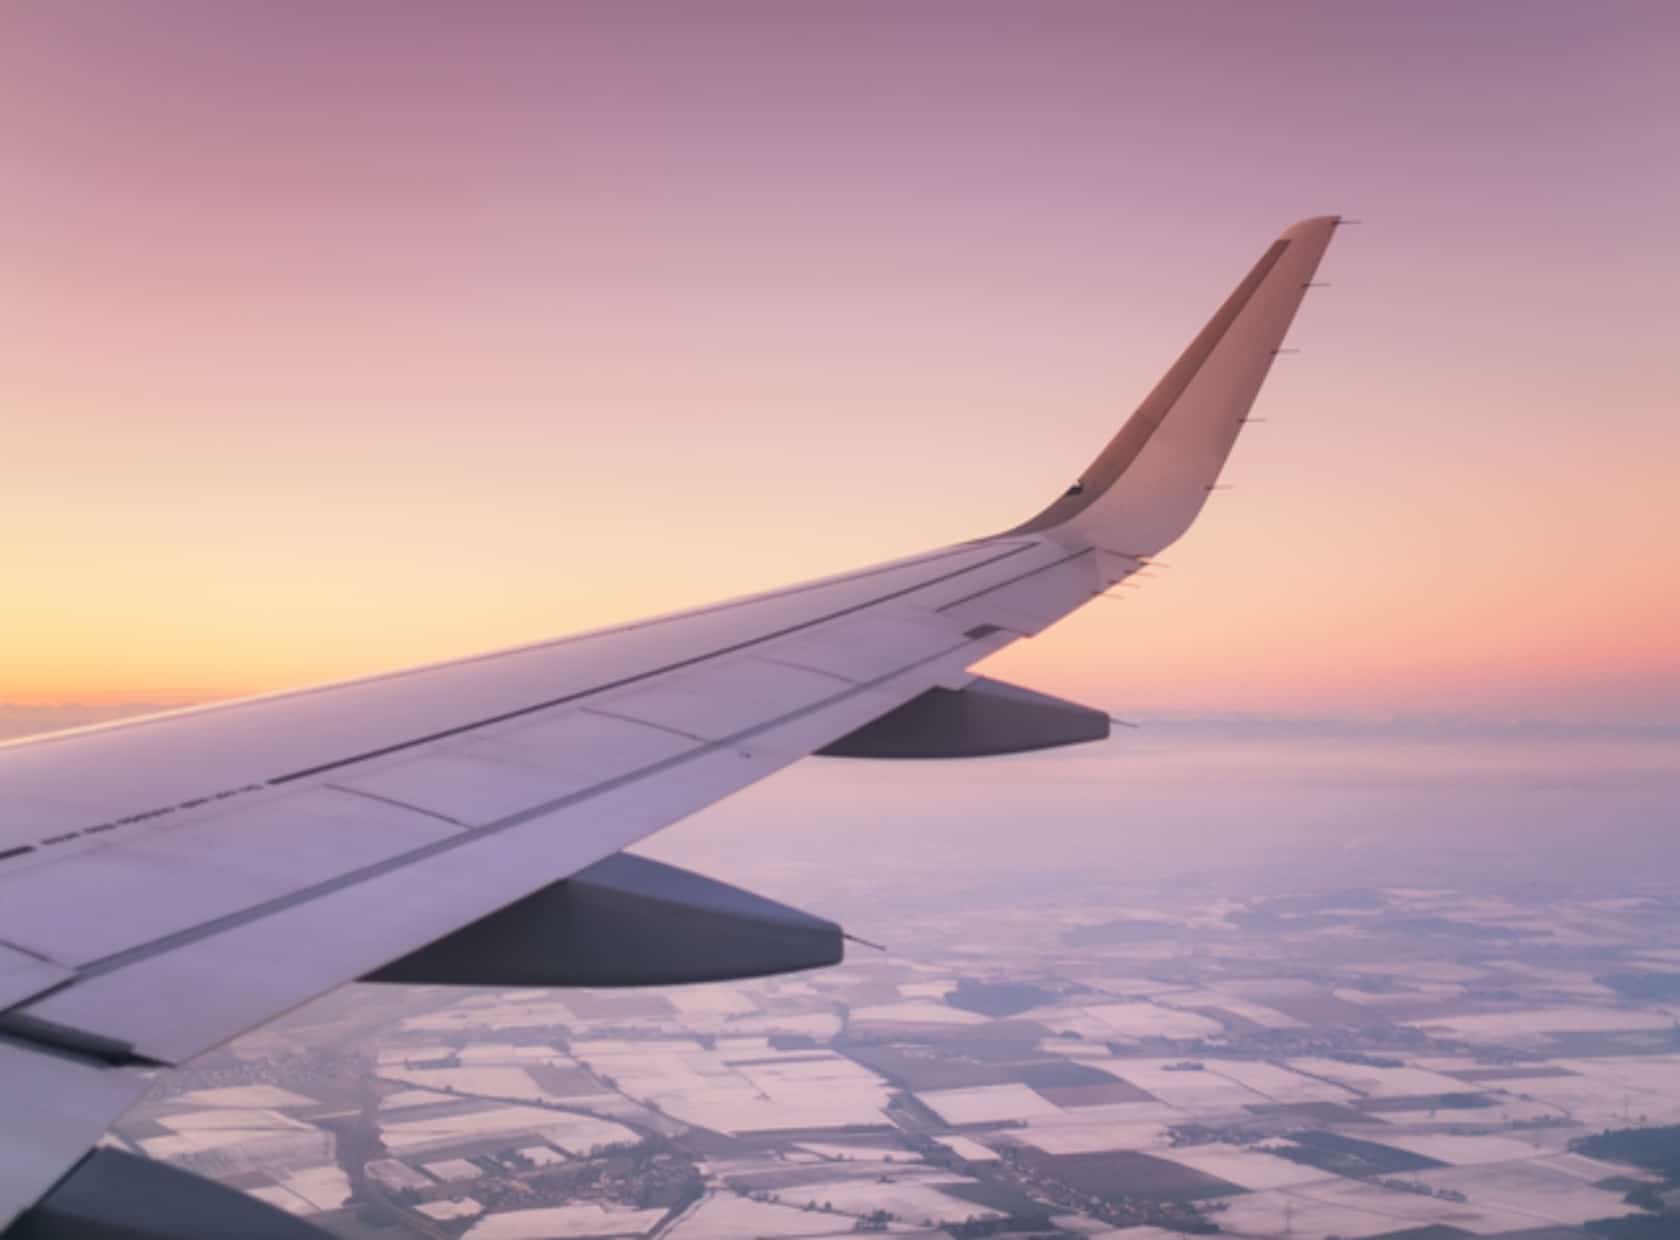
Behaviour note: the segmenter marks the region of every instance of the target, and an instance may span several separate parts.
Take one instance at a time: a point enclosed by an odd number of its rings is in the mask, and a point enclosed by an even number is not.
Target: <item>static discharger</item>
[[[843,938],[847,941],[856,943],[883,953],[887,952],[887,948],[883,945],[863,938],[848,932],[843,932]]]
[[[1103,547],[1097,547],[1094,549],[1104,554],[1131,560],[1140,565],[1145,565],[1152,568],[1166,568],[1171,566],[1155,560],[1151,557]]]

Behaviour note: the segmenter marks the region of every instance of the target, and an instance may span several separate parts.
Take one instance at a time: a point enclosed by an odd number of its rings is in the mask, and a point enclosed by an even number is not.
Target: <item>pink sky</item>
[[[1102,603],[1002,658],[994,672],[1129,713],[1191,712],[1680,722],[1680,315],[1680,88],[1672,71],[1680,14],[1671,4],[645,4],[181,3],[156,7],[39,1],[0,8],[0,517],[7,527],[0,702],[151,700],[250,692],[467,653],[842,569],[1012,525],[1066,485],[1276,232],[1303,215],[1342,212],[1367,222],[1340,235],[1261,405],[1219,495],[1158,579],[1121,604]]]

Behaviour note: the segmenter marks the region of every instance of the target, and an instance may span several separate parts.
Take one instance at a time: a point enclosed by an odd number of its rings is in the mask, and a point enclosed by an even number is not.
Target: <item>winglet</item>
[[[1304,220],[1284,232],[1268,249],[1129,419],[1068,491],[1010,534],[1051,532],[1079,543],[1117,548],[1137,557],[1154,554],[1180,537],[1195,519],[1214,484],[1341,217],[1325,216]]]

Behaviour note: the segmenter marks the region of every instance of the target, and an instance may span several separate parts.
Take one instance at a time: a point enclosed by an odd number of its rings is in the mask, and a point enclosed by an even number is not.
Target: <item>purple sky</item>
[[[183,3],[155,6],[27,1],[0,9],[0,403],[10,432],[0,482],[13,604],[0,622],[0,701],[114,700],[235,694],[458,654],[784,582],[1007,526],[1064,487],[1271,237],[1299,216],[1340,211],[1367,221],[1340,237],[1295,335],[1304,352],[1275,373],[1222,495],[1156,586],[1007,656],[1004,673],[1132,711],[1451,715],[1640,722],[1680,720],[1680,570],[1667,543],[1680,523],[1676,323],[1680,8],[1656,3],[1079,4]]]

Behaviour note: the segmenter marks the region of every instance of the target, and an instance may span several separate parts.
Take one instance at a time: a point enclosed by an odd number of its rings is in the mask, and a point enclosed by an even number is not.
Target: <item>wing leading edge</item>
[[[953,699],[972,664],[1020,637],[1034,634],[1127,577],[1186,530],[1205,502],[1340,219],[1322,216],[1291,227],[1270,248],[1074,486],[1032,519],[1002,534],[851,574],[624,627],[405,672],[0,746],[0,1115],[0,1227],[54,1189],[109,1123],[145,1089],[151,1072],[189,1058],[335,986],[421,957],[459,962],[486,925],[525,926],[535,909],[580,907],[554,886],[613,857],[627,845],[814,751],[950,756],[1088,739],[1106,727],[1072,705],[981,681],[971,702]],[[740,958],[797,960],[799,956],[748,951]]]

